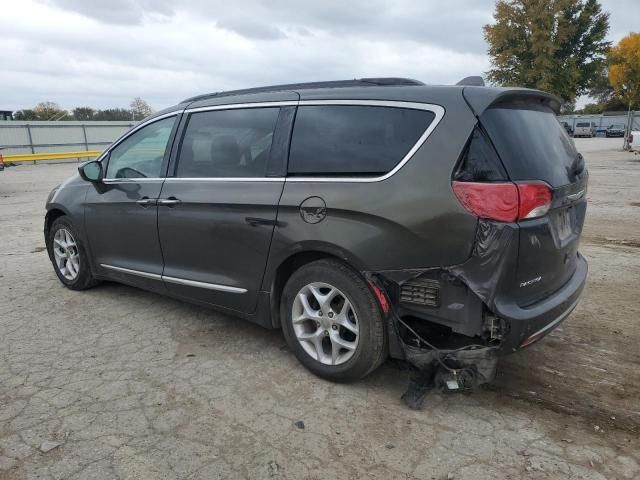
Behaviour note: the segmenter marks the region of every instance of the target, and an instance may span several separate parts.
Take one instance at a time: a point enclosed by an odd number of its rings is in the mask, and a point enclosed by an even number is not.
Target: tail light
[[[629,133],[628,138],[628,144],[632,144],[634,139],[633,134],[631,133]]]
[[[543,182],[515,183],[508,182],[488,183],[452,181],[453,192],[465,209],[478,217],[504,222],[509,222],[540,217],[546,214],[551,206],[552,198],[552,192],[549,186]]]

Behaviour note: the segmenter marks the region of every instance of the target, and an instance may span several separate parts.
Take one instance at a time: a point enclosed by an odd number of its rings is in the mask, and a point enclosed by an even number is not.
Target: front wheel
[[[83,245],[80,241],[71,221],[66,217],[60,217],[54,221],[49,232],[48,239],[48,251],[55,271],[60,281],[68,288],[75,290],[83,290],[92,287],[98,283],[93,277],[88,261],[86,252]]]
[[[348,381],[362,378],[380,365],[386,357],[387,349],[383,315],[372,292],[362,277],[348,266],[333,260],[319,260],[303,266],[293,274],[285,286],[281,301],[281,318],[285,337],[289,346],[301,363],[318,376],[335,381]]]

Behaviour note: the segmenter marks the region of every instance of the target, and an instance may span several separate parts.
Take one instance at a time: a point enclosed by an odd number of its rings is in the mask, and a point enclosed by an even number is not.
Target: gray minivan
[[[459,381],[465,387],[492,380],[499,354],[516,351],[538,341],[564,320],[576,306],[586,280],[587,263],[577,250],[586,211],[587,172],[582,157],[555,116],[559,107],[557,98],[536,90],[471,86],[428,86],[413,80],[392,78],[355,80],[278,86],[196,96],[145,119],[48,195],[43,234],[57,278],[69,289],[84,290],[104,280],[117,281],[226,312],[269,328],[281,328],[293,353],[312,372],[335,381],[361,378],[390,357],[405,359],[422,370],[450,375],[447,386]]]

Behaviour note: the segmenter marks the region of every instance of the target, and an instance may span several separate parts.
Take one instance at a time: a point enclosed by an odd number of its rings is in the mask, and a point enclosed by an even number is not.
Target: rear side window
[[[254,108],[252,109],[236,109],[199,112],[190,115],[184,136],[181,144],[176,175],[180,177],[200,178],[207,177],[264,177],[266,170],[274,132],[280,108]]]
[[[555,187],[573,183],[584,168],[584,164],[575,148],[574,143],[557,120],[555,114],[550,108],[539,105],[515,104],[490,108],[481,115],[481,122],[487,131],[511,179],[516,181],[525,180],[542,180]]]
[[[429,111],[387,107],[339,105],[335,106],[303,106],[298,108],[291,143],[288,171],[290,175],[326,176],[331,175],[377,175],[387,173],[395,167],[415,144],[434,119],[435,114]]]

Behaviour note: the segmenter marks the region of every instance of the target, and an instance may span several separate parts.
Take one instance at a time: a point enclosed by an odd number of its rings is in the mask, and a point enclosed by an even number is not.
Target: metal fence
[[[576,122],[585,121],[593,122],[598,129],[604,129],[615,124],[623,124],[626,128],[630,125],[632,130],[640,130],[640,111],[630,111],[632,112],[616,115],[604,115],[600,114],[588,115],[580,115],[576,114],[568,115],[561,115],[557,117],[561,121],[565,121],[574,129]]]
[[[5,155],[18,154],[50,153],[72,151],[102,151],[123,133],[134,125],[134,122],[122,121],[60,121],[56,122],[46,121],[0,121],[0,143],[1,153]]]

